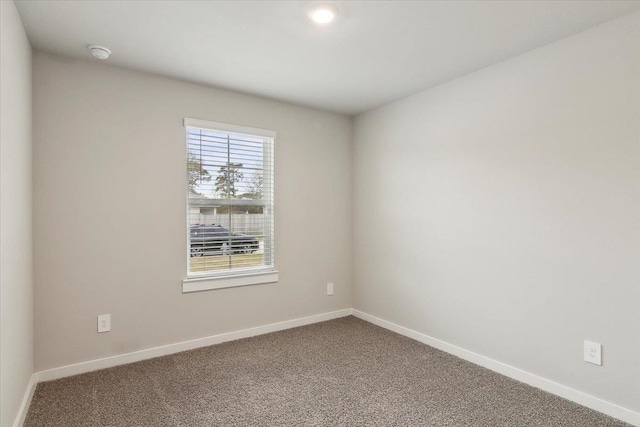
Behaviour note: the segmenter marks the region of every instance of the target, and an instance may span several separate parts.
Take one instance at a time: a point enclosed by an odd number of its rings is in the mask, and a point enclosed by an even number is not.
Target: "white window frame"
[[[247,270],[214,272],[194,273],[189,273],[190,252],[189,229],[189,193],[187,188],[186,195],[186,233],[187,247],[186,256],[187,276],[182,282],[182,292],[187,293],[218,289],[278,282],[279,274],[275,267],[256,268]],[[189,118],[185,118],[183,124],[185,128],[185,147],[188,154],[188,128],[199,128],[243,135],[255,136],[272,139],[271,149],[273,150],[276,136],[276,131]],[[269,216],[271,223],[271,235],[267,237],[273,240],[274,228],[273,195],[271,195],[271,202]],[[274,167],[271,163],[270,168],[271,173],[265,177],[269,184],[267,188],[273,189]],[[270,157],[273,163],[273,153]]]

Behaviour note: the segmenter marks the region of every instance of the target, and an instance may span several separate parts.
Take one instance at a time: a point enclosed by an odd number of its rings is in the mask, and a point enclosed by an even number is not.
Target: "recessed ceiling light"
[[[309,10],[309,15],[310,19],[316,23],[324,25],[331,23],[335,18],[337,14],[337,10],[335,6],[328,4],[318,5]]]
[[[92,45],[88,47],[88,48],[93,56],[98,59],[103,60],[104,60],[108,59],[111,54],[111,50],[103,46],[93,45]]]

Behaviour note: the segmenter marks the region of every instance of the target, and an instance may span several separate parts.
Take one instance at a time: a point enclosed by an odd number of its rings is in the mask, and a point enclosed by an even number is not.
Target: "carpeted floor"
[[[24,426],[379,426],[626,426],[626,424],[581,406],[492,372],[425,345],[352,317],[331,321],[227,343],[45,383],[38,385]]]

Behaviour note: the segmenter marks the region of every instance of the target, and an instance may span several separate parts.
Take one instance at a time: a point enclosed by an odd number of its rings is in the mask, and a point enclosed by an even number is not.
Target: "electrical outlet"
[[[329,296],[334,294],[334,284],[332,283],[327,283],[327,295],[329,295]]]
[[[602,347],[600,343],[593,342],[585,340],[584,343],[584,361],[594,364],[598,365],[602,365],[601,355]]]
[[[111,329],[110,314],[101,314],[103,315],[98,315],[98,321],[97,323],[98,333],[109,332]]]

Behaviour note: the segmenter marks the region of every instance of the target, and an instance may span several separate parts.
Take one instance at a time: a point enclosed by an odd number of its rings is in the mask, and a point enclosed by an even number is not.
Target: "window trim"
[[[185,128],[191,127],[216,130],[218,131],[232,133],[250,136],[255,136],[276,139],[276,132],[274,131],[237,125],[189,118],[184,118],[183,124]]]
[[[278,283],[279,273],[274,266],[265,266],[261,268],[253,268],[245,270],[209,272],[190,274],[188,270],[190,253],[187,249],[186,267],[187,266],[186,278],[182,280],[182,293],[186,293],[262,284]],[[270,130],[190,118],[184,117],[183,124],[185,131],[185,141],[188,141],[188,128],[195,128],[208,129],[242,135],[262,137],[271,139],[273,144],[276,138],[276,132]],[[186,230],[187,248],[189,248],[189,221],[187,216],[186,221]],[[189,200],[187,191],[186,201],[187,215],[189,210]],[[186,149],[188,153],[188,143]],[[272,173],[274,173],[272,164]],[[272,176],[272,180],[276,177]]]
[[[213,276],[206,276],[194,278],[187,278],[182,281],[182,293],[188,293],[219,289],[264,284],[273,283],[277,283],[279,279],[279,272],[276,270],[265,270],[256,272],[240,274]]]

